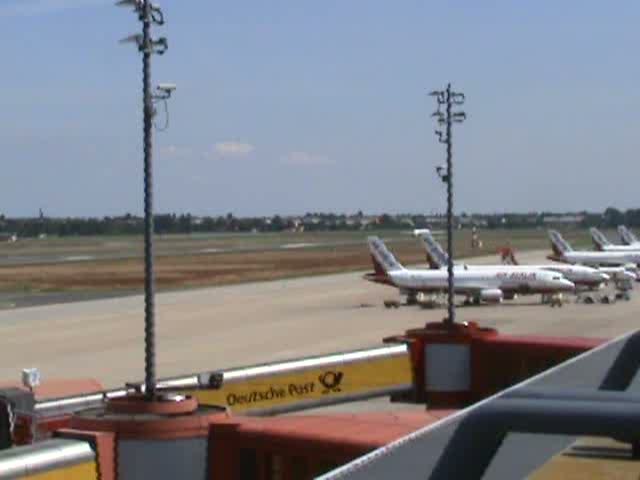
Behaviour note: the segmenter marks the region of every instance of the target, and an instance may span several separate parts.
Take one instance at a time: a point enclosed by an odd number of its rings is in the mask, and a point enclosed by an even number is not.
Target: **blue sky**
[[[154,31],[169,38],[170,48],[165,56],[153,58],[153,80],[177,82],[178,89],[170,103],[170,129],[155,135],[156,210],[210,214],[263,215],[312,211],[437,212],[444,209],[444,191],[433,170],[445,157],[433,134],[433,102],[425,93],[450,81],[467,95],[468,121],[454,130],[456,211],[570,210],[638,207],[640,95],[640,63],[637,59],[639,4],[631,2],[568,1],[511,2],[338,0],[249,2],[243,1],[164,0],[167,25]],[[3,54],[0,138],[3,171],[0,177],[0,212],[11,216],[36,215],[40,206],[51,216],[141,213],[141,61],[134,48],[116,42],[139,28],[134,15],[103,0],[1,0],[0,5],[0,38]]]

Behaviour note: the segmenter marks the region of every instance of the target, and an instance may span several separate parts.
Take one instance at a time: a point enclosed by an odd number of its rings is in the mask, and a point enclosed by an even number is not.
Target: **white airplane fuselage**
[[[559,273],[576,285],[592,288],[598,287],[609,279],[609,275],[597,269],[580,265],[558,264],[549,264],[547,265],[507,265],[498,267],[502,270],[512,272],[539,270]],[[498,268],[497,266],[481,265],[456,265],[454,269],[475,270],[481,270],[494,269]],[[446,271],[446,266],[442,268]]]
[[[604,245],[600,246],[601,250],[605,252],[616,252],[635,253],[640,254],[640,245],[614,245]]]
[[[606,274],[611,278],[617,281],[634,281],[638,280],[638,276],[635,271],[631,271],[624,267],[598,267],[598,271],[599,270]],[[636,267],[633,269],[637,271]]]
[[[590,266],[622,266],[630,264],[636,265],[640,264],[640,251],[630,252],[600,251],[568,251],[560,255],[553,255],[548,258],[555,260],[572,264],[580,264]]]
[[[499,289],[506,294],[517,293],[551,293],[563,291],[572,291],[576,288],[573,283],[555,272],[530,269],[515,270],[507,268],[492,269],[488,268],[465,270],[456,268],[454,272],[454,289],[456,293],[467,294],[473,294],[481,290]],[[394,285],[403,290],[426,292],[436,292],[448,290],[448,278],[446,270],[431,270],[405,269],[388,272],[389,278]]]
[[[466,271],[473,270],[482,270],[482,271],[499,269],[503,271],[515,272],[548,271],[560,273],[568,280],[577,285],[590,288],[598,287],[603,283],[609,280],[609,276],[591,267],[560,264],[534,265],[519,265],[515,264],[505,265],[477,265],[455,264],[454,268]],[[446,269],[446,265],[448,261],[448,256],[439,243],[435,241],[429,230],[415,230],[413,233],[419,236],[427,253],[429,264],[436,269]]]

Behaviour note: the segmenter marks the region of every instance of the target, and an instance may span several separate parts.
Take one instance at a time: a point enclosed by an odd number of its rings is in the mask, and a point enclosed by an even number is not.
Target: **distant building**
[[[6,232],[0,232],[0,242],[4,242],[13,243],[17,241],[18,237],[16,233]]]
[[[547,215],[549,216],[544,216],[542,220],[545,225],[578,225],[584,220],[585,216],[583,215]]]
[[[447,222],[447,217],[445,216],[435,216],[431,215],[433,216],[426,216],[424,220],[426,224],[435,225],[445,225]]]
[[[304,225],[316,225],[320,224],[322,221],[321,217],[309,215],[305,215],[305,216],[302,220]]]
[[[488,223],[487,219],[471,216],[462,216],[456,218],[456,222],[463,227],[487,227]]]

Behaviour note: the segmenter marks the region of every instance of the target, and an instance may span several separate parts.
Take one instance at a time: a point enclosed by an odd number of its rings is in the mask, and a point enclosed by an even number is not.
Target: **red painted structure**
[[[474,322],[450,326],[440,323],[428,323],[424,328],[408,330],[405,335],[386,338],[384,342],[407,342],[410,346],[414,375],[414,391],[411,400],[416,403],[425,403],[428,408],[460,408],[485,398],[584,352],[604,343],[606,339],[572,337],[521,336],[500,335],[495,329],[480,327]],[[429,391],[426,384],[426,370],[425,347],[436,344],[468,346],[470,354],[470,386],[465,390],[441,392]]]
[[[313,478],[406,435],[422,427],[433,423],[450,414],[451,410],[437,410],[424,412],[417,412],[317,415],[309,415],[263,418],[237,417],[226,422],[212,425],[210,436],[211,478],[270,480],[295,480]]]
[[[388,338],[384,342],[403,342],[409,345],[414,387],[412,392],[392,400],[426,404],[425,412],[306,415],[262,418],[231,415],[223,411],[205,413],[194,404],[183,412],[154,412],[159,421],[132,422],[128,417],[140,415],[135,398],[115,399],[106,407],[106,418],[82,414],[41,418],[22,415],[17,418],[14,439],[18,444],[32,443],[34,431],[38,441],[60,433],[60,429],[71,428],[65,435],[87,435],[101,439],[104,451],[117,447],[119,439],[135,438],[140,440],[190,438],[208,438],[208,471],[211,478],[282,480],[312,478],[425,426],[435,422],[456,410],[487,397],[601,344],[606,340],[572,337],[515,336],[502,335],[492,328],[482,328],[473,323],[448,326],[442,323],[431,323],[422,328],[409,330],[404,335]],[[440,366],[428,366],[428,353],[434,346],[448,363],[448,348],[462,359],[463,369],[454,370],[454,374],[463,377],[465,388],[435,388],[430,374],[439,374]],[[114,460],[105,458],[105,471],[109,471]],[[114,421],[113,413],[122,417]],[[92,384],[90,390],[97,388],[97,384]]]
[[[473,374],[473,382],[471,402],[475,402],[494,394],[544,371],[606,342],[606,339],[575,337],[514,336],[496,335],[488,336],[476,344],[472,350]]]

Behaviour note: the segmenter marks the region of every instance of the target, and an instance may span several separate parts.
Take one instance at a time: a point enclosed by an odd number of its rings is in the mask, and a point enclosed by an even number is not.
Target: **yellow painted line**
[[[585,437],[560,454],[555,456],[548,462],[532,474],[529,478],[533,480],[545,480],[556,479],[569,480],[596,479],[619,480],[638,480],[640,476],[640,461],[631,458],[631,450],[629,445],[608,439]]]
[[[98,478],[97,466],[95,462],[86,462],[80,464],[64,467],[49,471],[21,477],[23,480],[97,480]]]
[[[338,400],[342,397],[361,395],[389,388],[412,385],[412,371],[409,355],[396,355],[387,357],[364,359],[360,362],[355,361],[327,366],[320,366],[303,370],[256,377],[252,379],[224,382],[220,389],[202,389],[185,391],[185,393],[196,397],[200,404],[225,406],[236,412],[282,407],[306,401]]]

